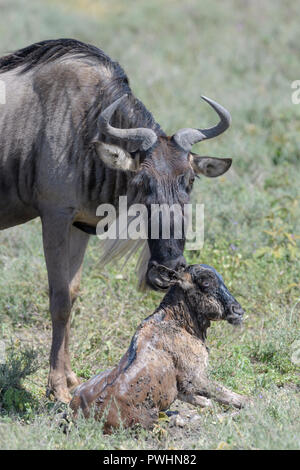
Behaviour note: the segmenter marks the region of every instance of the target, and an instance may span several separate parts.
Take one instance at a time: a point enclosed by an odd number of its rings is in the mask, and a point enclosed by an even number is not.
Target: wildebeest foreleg
[[[67,385],[67,381],[65,373],[65,334],[68,339],[68,325],[72,304],[70,292],[70,264],[69,259],[70,237],[71,224],[73,216],[70,210],[53,210],[46,208],[45,213],[41,215],[43,232],[43,240],[44,250],[48,274],[50,304],[50,308],[52,323],[52,343],[50,357],[50,370],[48,382],[48,392],[52,392],[58,400],[65,402],[69,402],[71,398]]]
[[[70,280],[69,289],[70,287],[71,305],[73,306],[78,294],[79,290],[82,270],[83,260],[89,238],[89,235],[86,234],[72,226],[71,225],[70,231],[69,254],[69,262]],[[68,388],[71,390],[79,384],[80,382],[72,370],[71,366],[69,350],[69,340],[70,332],[71,316],[70,314],[66,329],[64,342],[65,358],[65,372]]]

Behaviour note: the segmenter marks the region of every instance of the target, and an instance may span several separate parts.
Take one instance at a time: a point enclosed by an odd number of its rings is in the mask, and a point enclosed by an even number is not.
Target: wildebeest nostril
[[[185,258],[182,255],[177,262],[175,269],[176,271],[180,271],[184,270],[187,265]]]
[[[238,315],[242,316],[244,313],[244,311],[240,305],[238,305],[232,304],[230,307],[231,314],[232,312],[234,315]]]

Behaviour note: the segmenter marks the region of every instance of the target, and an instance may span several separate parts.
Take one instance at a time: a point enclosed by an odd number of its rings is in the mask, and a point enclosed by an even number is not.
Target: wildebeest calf
[[[167,410],[176,398],[197,406],[211,406],[211,399],[240,408],[246,403],[247,399],[208,379],[206,372],[208,361],[208,352],[205,345],[206,331],[211,321],[226,320],[234,325],[242,322],[243,309],[230,293],[225,285],[221,276],[214,268],[204,265],[193,265],[186,268],[183,272],[179,273],[162,266],[157,266],[162,284],[168,283],[170,287],[158,309],[141,323],[131,341],[130,347],[115,368],[101,373],[82,384],[76,390],[71,404],[75,417],[80,407],[87,418],[93,410],[96,420],[104,416],[104,431],[109,432],[122,423],[126,428],[139,424],[146,428],[151,428],[157,419],[159,411]]]

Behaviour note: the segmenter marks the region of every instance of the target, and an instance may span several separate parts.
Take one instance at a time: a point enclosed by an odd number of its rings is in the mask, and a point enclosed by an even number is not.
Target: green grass
[[[231,129],[218,139],[196,146],[200,154],[233,158],[233,167],[223,178],[197,180],[193,194],[194,200],[205,204],[205,243],[201,252],[186,252],[189,261],[211,264],[222,273],[228,286],[246,310],[244,327],[236,329],[227,324],[214,324],[209,331],[210,372],[214,378],[235,390],[253,396],[254,406],[236,414],[219,406],[200,412],[200,424],[179,429],[162,422],[153,432],[140,431],[136,434],[122,430],[108,437],[101,433],[101,424],[82,420],[66,435],[59,426],[59,408],[45,398],[51,330],[48,308],[47,278],[42,249],[40,221],[36,221],[0,233],[0,337],[12,351],[6,362],[5,388],[0,384],[0,448],[81,449],[183,448],[282,449],[300,448],[299,370],[291,360],[295,341],[299,340],[299,234],[300,106],[292,104],[290,83],[299,78],[299,55],[297,6],[293,1],[207,2],[203,0],[134,2],[78,0],[74,2],[10,0],[1,2],[2,13],[0,20],[1,54],[41,39],[60,37],[73,37],[98,45],[121,64],[129,75],[133,89],[149,108],[167,132],[172,133],[180,127],[212,125],[216,117],[199,98],[204,94],[220,102],[231,111],[233,121]],[[119,267],[100,268],[98,261],[98,242],[95,238],[90,244],[85,261],[81,293],[73,312],[72,358],[74,368],[84,379],[116,363],[126,348],[139,321],[152,312],[160,300],[160,294],[137,292],[134,262],[125,267],[122,280],[116,279]],[[39,369],[27,376],[26,359],[32,346],[38,350]],[[13,382],[10,375],[16,366],[21,380]]]

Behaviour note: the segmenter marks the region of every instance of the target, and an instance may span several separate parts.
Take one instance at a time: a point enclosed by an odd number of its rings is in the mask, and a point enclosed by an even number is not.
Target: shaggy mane
[[[102,50],[92,45],[73,39],[64,39],[46,40],[42,41],[16,51],[13,53],[0,58],[0,74],[18,67],[22,67],[21,73],[27,72],[35,67],[58,59],[68,54],[74,55],[79,54],[85,57],[91,57],[101,62],[112,66],[121,78],[123,78],[128,84],[128,80],[126,74],[117,62],[113,62]]]

